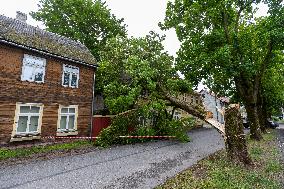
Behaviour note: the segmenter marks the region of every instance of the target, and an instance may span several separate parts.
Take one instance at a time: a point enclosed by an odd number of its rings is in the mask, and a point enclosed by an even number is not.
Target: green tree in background
[[[39,0],[39,10],[36,12],[32,12],[31,14],[34,19],[41,21],[45,24],[47,30],[73,39],[78,40],[87,46],[98,61],[100,61],[99,52],[104,50],[105,42],[106,44],[107,39],[120,35],[125,36],[126,34],[126,27],[123,23],[123,19],[118,19],[112,14],[105,4],[105,2],[100,0]]]
[[[184,74],[186,79],[192,82],[196,85],[203,79],[210,88],[217,94],[230,94],[238,97],[245,106],[250,123],[251,131],[251,138],[261,140],[260,121],[260,113],[257,106],[263,107],[259,98],[261,91],[262,81],[265,76],[266,70],[276,62],[277,56],[283,49],[284,33],[284,12],[282,1],[278,0],[186,0],[176,0],[173,2],[168,2],[165,20],[161,27],[163,29],[175,28],[178,38],[182,44],[180,50],[178,51],[177,68]],[[255,18],[256,6],[261,2],[266,3],[269,7],[269,15],[265,17]]]
[[[262,82],[262,94],[263,106],[262,110],[266,117],[270,117],[273,115],[280,115],[280,110],[282,106],[283,108],[284,102],[284,53],[282,53],[282,56],[278,56],[279,60],[278,61],[279,63],[273,67],[269,68],[266,72]]]

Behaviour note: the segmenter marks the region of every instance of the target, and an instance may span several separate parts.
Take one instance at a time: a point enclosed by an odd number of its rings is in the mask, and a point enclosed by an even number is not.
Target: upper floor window
[[[45,71],[46,63],[46,59],[41,58],[25,54],[24,56],[23,63],[21,79],[22,81],[26,81],[42,83],[44,82]]]
[[[79,74],[79,68],[74,66],[69,65],[65,65],[64,63],[63,67],[62,84],[63,86],[67,87],[78,88]]]

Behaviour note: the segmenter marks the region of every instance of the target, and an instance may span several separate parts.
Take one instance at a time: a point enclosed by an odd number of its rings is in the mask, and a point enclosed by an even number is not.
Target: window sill
[[[34,136],[36,135],[33,136],[29,135],[31,136],[26,136],[17,135],[13,136],[10,140],[10,142],[22,141],[31,140],[37,140],[41,138],[41,136]]]
[[[56,136],[71,136],[78,135],[78,131],[57,131]]]

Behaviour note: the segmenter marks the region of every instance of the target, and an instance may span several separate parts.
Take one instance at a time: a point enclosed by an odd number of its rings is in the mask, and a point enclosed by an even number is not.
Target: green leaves
[[[143,38],[129,38],[119,37],[113,38],[107,41],[106,46],[107,51],[102,51],[100,55],[102,59],[99,70],[99,74],[100,80],[108,108],[115,114],[125,111],[132,108],[145,108],[149,111],[150,110],[164,111],[165,105],[161,88],[166,88],[170,92],[174,93],[178,91],[188,91],[191,86],[188,82],[183,81],[179,79],[176,71],[173,65],[173,57],[170,56],[164,51],[162,43],[165,37],[150,31],[150,34]]]
[[[169,2],[167,7],[166,16],[163,23],[159,23],[161,28],[166,29],[174,28],[179,39],[182,44],[178,52],[176,67],[185,77],[185,79],[197,86],[201,81],[205,81],[209,88],[217,94],[239,96],[241,101],[248,100],[247,97],[251,97],[259,92],[260,78],[264,78],[264,73],[268,68],[276,66],[275,54],[284,50],[284,16],[283,5],[280,0],[250,1],[228,0],[214,1],[216,0],[186,0],[184,1],[176,0],[173,2]],[[256,7],[260,2],[265,3],[269,6],[269,16],[258,18],[255,17]],[[240,86],[235,83],[236,80],[241,81]]]
[[[100,60],[99,51],[103,50],[107,39],[120,35],[125,36],[126,34],[126,29],[124,24],[123,26],[123,19],[118,19],[112,14],[103,1],[99,0],[91,1],[93,0],[40,0],[39,5],[39,11],[31,13],[32,17],[37,20],[43,22],[49,31],[60,34],[64,36],[69,37],[75,40],[78,40],[86,45],[91,51],[97,60]]]

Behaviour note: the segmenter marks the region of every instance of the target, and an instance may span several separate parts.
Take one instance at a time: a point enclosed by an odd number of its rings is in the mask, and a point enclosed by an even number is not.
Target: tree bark
[[[164,98],[169,101],[173,105],[177,108],[179,108],[196,117],[202,119],[200,120],[205,120],[206,116],[206,112],[203,106],[201,105],[194,105],[188,104],[182,101],[181,101],[175,97],[170,95],[171,94],[165,93],[163,94],[165,94]]]
[[[260,125],[260,129],[262,133],[266,133],[267,123],[267,117],[264,99],[262,95],[262,88],[261,88],[258,94],[258,99],[257,99],[258,101],[257,106],[258,116]]]
[[[241,98],[245,106],[249,122],[251,138],[257,140],[261,140],[262,138],[260,130],[260,126],[258,113],[257,106],[259,91],[259,85],[257,85],[253,82],[242,78],[246,78],[243,74],[242,77],[236,77],[235,80],[236,87],[238,94]]]
[[[260,140],[262,139],[260,127],[258,113],[257,109],[257,105],[255,104],[250,104],[245,106],[249,122],[250,130],[250,138],[256,140]]]
[[[266,119],[267,119],[263,110],[263,107],[259,105],[258,104],[257,110],[258,108],[258,114],[260,126],[260,129],[262,133],[267,133],[266,128]]]
[[[226,150],[228,158],[233,162],[237,164],[247,165],[251,165],[252,161],[249,156],[247,149],[246,138],[245,139],[244,129],[240,112],[238,107],[234,106],[235,107],[230,107],[226,110],[225,115],[225,128],[226,138],[225,142],[226,146]]]

